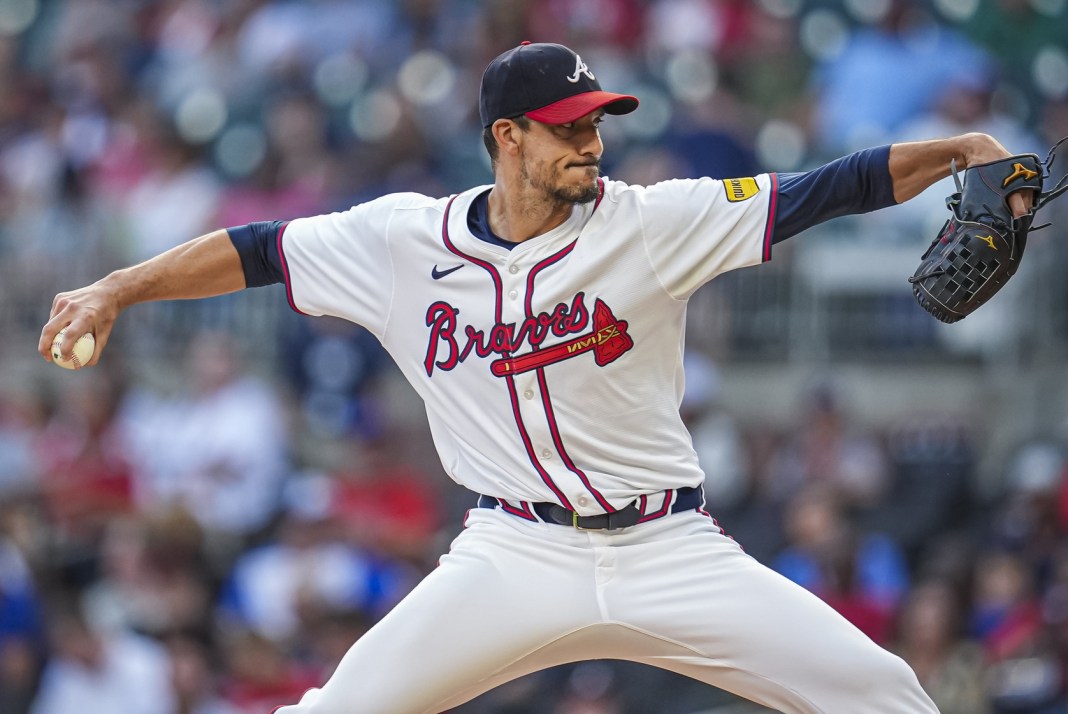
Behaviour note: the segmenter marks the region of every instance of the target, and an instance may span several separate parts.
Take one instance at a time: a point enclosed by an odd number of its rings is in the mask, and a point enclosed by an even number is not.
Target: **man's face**
[[[543,124],[532,120],[520,150],[521,177],[530,186],[553,200],[568,203],[587,203],[596,199],[599,191],[597,181],[603,147],[598,128],[605,112],[599,109],[571,123],[556,125]]]

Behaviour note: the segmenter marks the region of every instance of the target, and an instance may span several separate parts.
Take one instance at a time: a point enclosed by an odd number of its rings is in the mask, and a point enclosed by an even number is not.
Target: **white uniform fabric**
[[[916,714],[937,712],[907,664],[883,650],[814,595],[757,562],[721,531],[710,517],[692,510],[616,531],[583,531],[560,525],[526,521],[499,510],[473,509],[440,566],[351,648],[324,687],[309,691],[297,705],[280,707],[275,714],[417,714],[443,712],[510,680],[550,666],[586,659],[626,659],[678,672],[783,712],[803,714]]]
[[[463,530],[435,571],[352,647],[328,682],[278,714],[409,714],[444,711],[510,679],[556,664],[594,658],[627,659],[673,670],[786,712],[909,713],[937,711],[903,661],[881,649],[816,597],[753,560],[700,509],[668,513],[677,488],[698,486],[705,480],[678,412],[683,391],[682,352],[687,298],[700,286],[720,273],[768,259],[777,179],[764,174],[753,179],[672,181],[644,188],[606,180],[598,202],[575,207],[570,221],[509,251],[476,238],[468,229],[468,208],[486,186],[441,201],[410,194],[389,196],[340,214],[293,221],[279,238],[292,305],[305,313],[337,315],[362,324],[377,335],[424,400],[444,468],[460,484],[503,501],[498,509],[472,508]],[[645,517],[636,526],[610,531],[585,531],[540,520],[529,509],[528,501],[553,501],[587,516],[637,503]]]
[[[468,207],[488,186],[467,191],[450,201],[409,194],[391,195],[338,214],[292,221],[283,233],[282,246],[293,306],[306,313],[335,315],[357,322],[375,333],[425,402],[432,434],[446,473],[472,491],[510,500],[556,502],[585,516],[618,509],[638,496],[701,483],[704,478],[678,410],[683,391],[682,355],[687,297],[718,273],[760,263],[768,251],[771,176],[763,175],[751,185],[761,189],[746,200],[730,201],[725,183],[710,179],[669,181],[647,188],[606,181],[602,200],[576,207],[569,221],[510,250],[479,240],[467,228]],[[531,359],[547,360],[541,368],[496,374],[508,358]],[[434,280],[431,275],[460,265],[464,267]]]

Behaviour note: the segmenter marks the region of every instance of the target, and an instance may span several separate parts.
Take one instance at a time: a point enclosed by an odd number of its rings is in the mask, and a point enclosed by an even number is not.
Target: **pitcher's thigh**
[[[499,678],[500,673],[565,632],[580,627],[596,615],[595,594],[567,573],[579,569],[580,563],[567,564],[568,555],[552,554],[549,548],[531,549],[519,539],[502,538],[490,525],[478,524],[477,533],[465,532],[439,566],[385,617],[354,644],[322,688],[309,691],[298,704],[280,708],[276,714],[413,714],[439,711],[444,704],[474,698]]]
[[[853,714],[918,714],[937,711],[920,686],[913,672],[901,659],[881,648],[817,597],[744,554],[734,542],[719,535],[698,534],[674,544],[657,566],[662,572],[660,577],[636,578],[615,603],[631,624],[686,649],[673,657],[660,657],[647,663],[683,673],[784,712],[849,712]]]

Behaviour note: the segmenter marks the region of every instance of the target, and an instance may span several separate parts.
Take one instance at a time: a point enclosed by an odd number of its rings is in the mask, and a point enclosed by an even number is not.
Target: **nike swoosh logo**
[[[431,276],[435,280],[441,279],[465,266],[462,262],[461,264],[444,270],[439,270],[436,264],[433,268]]]

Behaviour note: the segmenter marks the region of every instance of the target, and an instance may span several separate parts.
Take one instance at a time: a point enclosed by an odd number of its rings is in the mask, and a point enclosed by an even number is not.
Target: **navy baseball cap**
[[[525,116],[545,124],[562,124],[574,121],[600,107],[610,114],[626,114],[637,108],[639,101],[635,96],[604,92],[595,76],[578,54],[561,44],[525,42],[493,59],[483,74],[480,91],[480,115],[483,127],[488,128],[498,119]]]

